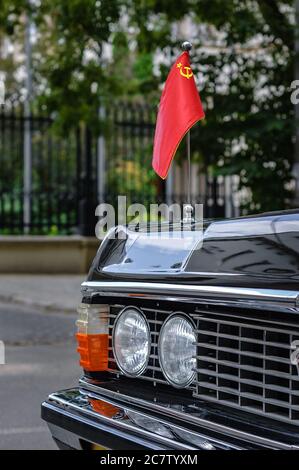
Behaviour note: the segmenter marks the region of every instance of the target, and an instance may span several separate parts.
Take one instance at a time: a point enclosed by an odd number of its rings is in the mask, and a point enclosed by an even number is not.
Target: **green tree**
[[[286,208],[290,204],[291,196],[290,185],[293,157],[294,113],[290,98],[290,86],[293,79],[294,61],[293,46],[294,26],[293,1],[271,1],[267,0],[251,1],[210,2],[203,0],[197,3],[195,10],[198,20],[210,22],[220,31],[225,33],[224,51],[214,56],[207,53],[198,56],[205,79],[203,94],[205,102],[214,104],[207,111],[207,118],[204,128],[200,129],[197,136],[198,145],[207,159],[207,163],[212,162],[216,171],[240,175],[240,187],[250,188],[252,195],[245,206],[251,212]],[[225,88],[220,87],[223,81],[228,84]]]
[[[193,43],[192,58],[193,68],[200,80],[201,94],[208,118],[192,131],[194,158],[201,158],[206,168],[215,173],[240,174],[240,188],[249,188],[251,195],[244,207],[249,211],[276,209],[287,207],[291,199],[290,185],[293,156],[294,115],[290,97],[290,85],[293,79],[294,59],[293,47],[294,27],[293,0],[186,0],[180,3],[169,0],[70,0],[66,3],[59,0],[42,0],[40,6],[32,2],[31,13],[37,26],[38,40],[34,56],[36,89],[43,106],[49,111],[55,111],[60,131],[83,120],[98,133],[98,107],[101,100],[122,94],[127,97],[144,98],[148,101],[158,102],[160,92],[159,84],[163,83],[172,61],[179,52],[179,43],[189,35]],[[9,33],[20,21],[22,11],[28,7],[28,2],[20,0],[2,0],[3,7],[0,14],[2,29]],[[191,32],[179,28],[185,18],[191,18],[193,26]],[[165,58],[158,71],[155,61],[158,56]],[[112,46],[112,57],[105,55],[107,44]]]
[[[188,16],[194,23],[192,59],[193,67],[202,84],[201,94],[206,110],[206,119],[192,131],[194,155],[204,160],[205,166],[217,174],[240,174],[240,188],[250,189],[251,195],[244,204],[246,210],[252,212],[285,208],[290,204],[292,194],[290,189],[291,173],[293,158],[294,113],[290,98],[290,85],[293,79],[294,61],[294,13],[292,0],[231,0],[224,2],[220,0],[187,0],[179,4],[165,0],[136,2],[131,2],[131,22],[137,27],[137,39],[140,51],[169,51],[172,57],[179,53],[178,44],[186,38],[179,33],[171,34],[172,26]],[[169,64],[161,67],[161,78],[165,79]]]
[[[24,39],[24,31],[22,17],[22,12],[24,11],[26,2],[22,0],[11,2],[4,0],[0,0],[0,73],[5,81],[5,97],[7,102],[18,98],[22,84],[22,80],[19,75],[18,72],[22,64],[22,59],[21,55]],[[17,50],[13,50],[13,44],[15,45]]]

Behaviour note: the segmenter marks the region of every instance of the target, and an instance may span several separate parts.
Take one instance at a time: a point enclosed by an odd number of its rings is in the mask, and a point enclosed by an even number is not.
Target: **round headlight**
[[[183,315],[175,314],[165,321],[161,329],[158,346],[160,364],[163,372],[167,380],[173,385],[179,387],[186,387],[192,382],[195,376],[194,370],[196,365],[196,337],[193,325]]]
[[[113,332],[113,347],[115,359],[120,370],[127,375],[133,376],[137,376],[143,373],[146,369],[150,352],[150,333],[148,324],[142,313],[137,309],[129,307],[125,309],[121,312],[116,320]]]

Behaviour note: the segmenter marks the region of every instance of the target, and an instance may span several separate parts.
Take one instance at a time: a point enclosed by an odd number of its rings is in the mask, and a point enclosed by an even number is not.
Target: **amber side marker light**
[[[78,309],[78,320],[76,321],[77,329],[76,337],[78,346],[77,350],[80,355],[80,365],[87,371],[105,371],[108,367],[108,325],[109,305],[95,305],[85,304],[81,303]]]
[[[101,400],[88,398],[90,404],[94,411],[95,411],[101,415],[106,417],[111,418],[115,417],[117,414],[121,412],[121,409],[109,403],[107,403]]]

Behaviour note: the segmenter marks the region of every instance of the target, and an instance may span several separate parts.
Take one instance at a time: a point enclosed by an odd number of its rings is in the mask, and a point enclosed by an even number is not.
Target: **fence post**
[[[31,23],[30,18],[27,14],[26,20],[25,37],[26,71],[26,99],[24,105],[24,163],[23,186],[23,221],[24,233],[28,233],[30,231],[31,221],[31,208],[32,186],[32,153],[31,130],[31,112],[30,103],[32,91],[31,62],[31,42],[30,33]]]
[[[101,133],[97,141],[97,202],[100,203],[107,202],[105,201],[106,179],[106,173],[105,150],[105,139],[103,131],[102,121],[104,120],[105,116],[105,109],[102,104],[99,109],[99,118],[101,121]]]
[[[80,235],[85,236],[93,236],[95,233],[95,212],[92,170],[92,136],[90,131],[85,125],[81,130],[82,157],[82,170],[80,180],[80,192],[79,190],[80,197],[78,211],[78,226]]]
[[[224,176],[224,185],[225,213],[225,218],[229,218],[233,217],[232,198],[232,179],[231,175],[228,175]]]

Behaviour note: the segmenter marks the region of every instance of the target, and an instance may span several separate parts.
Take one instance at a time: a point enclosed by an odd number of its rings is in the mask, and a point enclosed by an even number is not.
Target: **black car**
[[[42,418],[47,421],[53,437],[60,448],[81,449],[107,448],[112,449],[185,449],[299,449],[299,210],[220,221],[205,221],[202,229],[193,223],[185,232],[174,228],[131,231],[120,226],[107,235],[94,260],[86,281],[82,285],[82,303],[79,308],[77,341],[83,373],[78,388],[52,393],[42,405]]]

